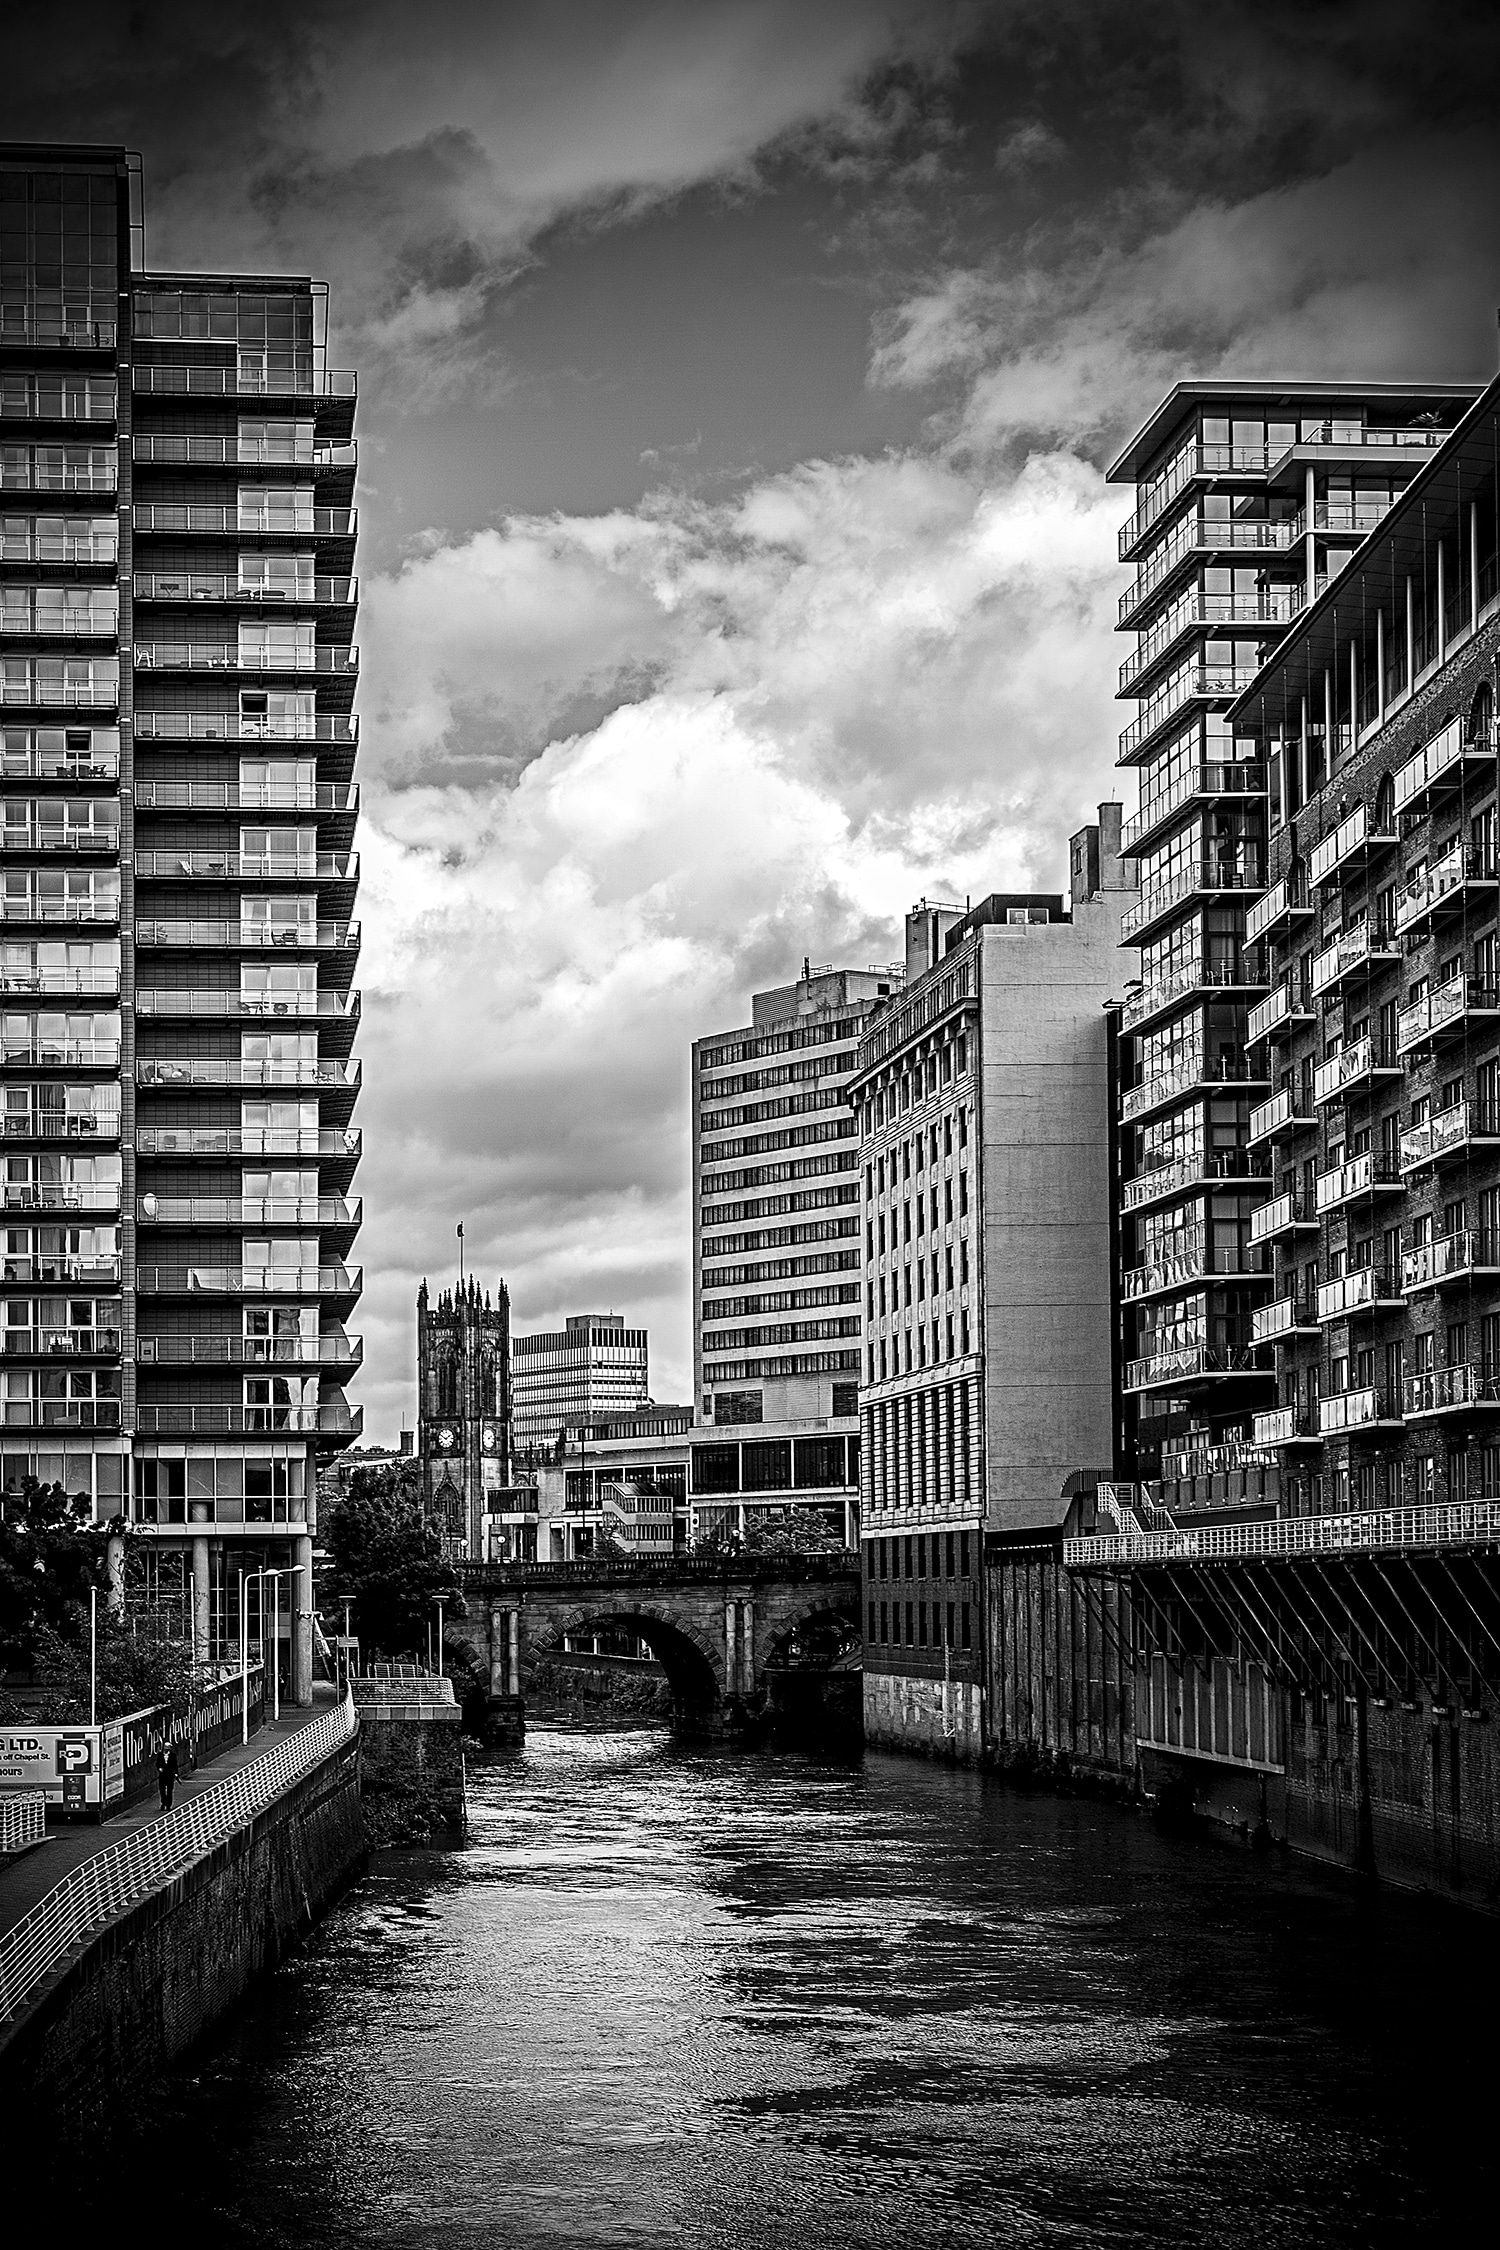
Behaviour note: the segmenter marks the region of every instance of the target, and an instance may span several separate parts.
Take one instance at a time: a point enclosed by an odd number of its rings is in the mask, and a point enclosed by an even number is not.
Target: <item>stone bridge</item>
[[[823,1555],[499,1563],[461,1567],[468,1613],[449,1628],[489,1677],[491,1739],[520,1739],[524,1731],[524,1684],[530,1657],[612,1629],[636,1634],[667,1673],[676,1730],[688,1736],[720,1736],[758,1727],[778,1714],[789,1720],[828,1721],[858,1728],[860,1580],[857,1557],[843,1552]]]

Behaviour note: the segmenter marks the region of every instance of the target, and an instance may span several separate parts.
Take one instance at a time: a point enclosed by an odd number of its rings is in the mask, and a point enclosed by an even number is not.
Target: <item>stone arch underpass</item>
[[[859,1717],[859,1570],[852,1554],[800,1557],[742,1557],[730,1563],[700,1559],[470,1565],[462,1570],[467,1613],[452,1629],[489,1677],[492,1739],[519,1739],[524,1730],[523,1676],[530,1656],[561,1647],[565,1638],[619,1629],[639,1636],[664,1668],[672,1699],[674,1728],[684,1736],[715,1737],[758,1728],[779,1712],[815,1726],[823,1718],[845,1729]]]

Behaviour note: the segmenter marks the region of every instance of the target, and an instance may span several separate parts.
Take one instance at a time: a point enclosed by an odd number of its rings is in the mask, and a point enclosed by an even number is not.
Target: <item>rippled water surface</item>
[[[1129,1811],[1009,1793],[996,1783],[892,1758],[829,1766],[808,1758],[696,1753],[647,1732],[594,1736],[536,1733],[525,1751],[471,1772],[472,1841],[461,1851],[391,1854],[169,2094],[130,2164],[169,2241],[184,2227],[205,2244],[818,2246],[1001,2244],[1373,2245],[1493,2239],[1496,1929],[1455,1911],[1158,1832]],[[1483,2223],[1446,2228],[1472,2196],[1490,2205]]]

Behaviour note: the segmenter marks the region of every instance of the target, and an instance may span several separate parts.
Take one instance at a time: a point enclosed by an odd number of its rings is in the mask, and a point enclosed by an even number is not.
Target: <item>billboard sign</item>
[[[123,1730],[119,1721],[99,1727],[37,1727],[0,1729],[0,1789],[41,1789],[48,1803],[103,1806],[123,1796],[125,1784]]]

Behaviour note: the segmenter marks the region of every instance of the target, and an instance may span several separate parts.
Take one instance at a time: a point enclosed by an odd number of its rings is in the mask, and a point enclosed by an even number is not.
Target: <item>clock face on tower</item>
[[[434,1445],[440,1452],[447,1453],[455,1449],[457,1442],[457,1434],[453,1428],[444,1426],[437,1429],[434,1434]]]
[[[482,1432],[481,1443],[484,1451],[493,1452],[496,1446],[496,1435],[493,1428],[486,1426]]]

